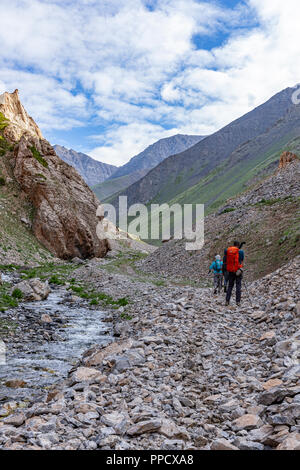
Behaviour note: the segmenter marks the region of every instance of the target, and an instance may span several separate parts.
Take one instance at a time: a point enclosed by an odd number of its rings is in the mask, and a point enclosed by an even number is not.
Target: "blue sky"
[[[216,1],[180,0],[1,0],[1,18],[0,93],[18,88],[25,107],[40,126],[45,137],[53,144],[57,143],[86,153],[103,162],[120,165],[158,139],[178,133],[205,135],[215,131],[266,100],[275,93],[299,82],[300,75],[298,22],[300,7],[298,0],[222,0]]]

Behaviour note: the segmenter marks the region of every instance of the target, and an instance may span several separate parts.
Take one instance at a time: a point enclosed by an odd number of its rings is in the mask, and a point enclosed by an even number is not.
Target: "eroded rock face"
[[[96,231],[98,220],[96,214],[97,208],[100,203],[76,170],[61,160],[56,154],[53,148],[43,137],[38,127],[28,115],[19,100],[17,89],[13,94],[6,93],[0,96],[0,110],[10,122],[5,131],[5,137],[15,145],[13,156],[11,160],[14,175],[24,194],[33,204],[35,211],[33,217],[32,229],[37,239],[54,255],[63,259],[101,257],[105,256],[108,250],[108,244],[106,239],[99,240]]]
[[[299,161],[299,159],[297,155],[291,152],[287,151],[283,152],[280,158],[279,167],[279,169],[283,169],[284,168],[290,163],[295,161]]]
[[[28,115],[19,98],[18,90],[16,89],[13,93],[9,93],[5,92],[4,94],[0,95],[0,110],[4,115],[10,122],[9,129],[6,130],[7,137],[14,141],[19,140],[24,133],[34,136],[40,139],[43,139],[43,136],[39,128],[33,119]]]
[[[98,222],[96,213],[99,202],[86,184],[76,171],[57,156],[48,141],[29,138],[23,136],[15,152],[15,162],[14,175],[24,192],[28,195],[36,210],[33,225],[34,234],[52,253],[61,258],[67,259],[77,257],[81,258],[104,257],[108,249],[106,240],[98,240],[96,229]],[[44,165],[34,157],[32,151],[35,148],[43,159]]]

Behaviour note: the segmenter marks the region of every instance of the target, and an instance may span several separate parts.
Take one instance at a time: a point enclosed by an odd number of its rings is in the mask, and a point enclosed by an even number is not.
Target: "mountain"
[[[149,171],[145,169],[143,170],[138,170],[133,173],[116,178],[110,179],[110,178],[101,183],[96,185],[92,187],[92,189],[96,195],[99,200],[103,201],[116,193],[121,191],[128,187],[143,177]]]
[[[103,163],[96,160],[83,153],[74,151],[73,149],[68,149],[63,146],[58,145],[54,145],[53,147],[58,156],[64,161],[76,169],[90,187],[99,183],[101,183],[114,174],[117,168],[116,166]]]
[[[1,225],[0,229],[1,243],[0,258],[7,262],[13,258],[15,262],[21,261],[31,262],[39,258],[48,259],[52,255],[65,259],[76,257],[84,258],[101,257],[107,253],[108,243],[104,237],[100,240],[96,233],[96,226],[101,231],[101,224],[96,216],[96,211],[100,203],[76,170],[58,157],[53,148],[44,138],[36,123],[27,113],[19,99],[18,90],[13,93],[5,93],[0,96],[0,169]]]
[[[175,203],[205,203],[207,212],[219,206],[228,198],[240,192],[255,175],[262,171],[278,158],[282,150],[300,136],[300,106],[293,105],[292,98],[293,88],[288,88],[274,96],[265,103],[213,134],[205,138],[195,145],[185,151],[167,158],[152,170],[143,178],[129,187],[122,193],[128,197],[128,204],[153,202],[160,203],[166,202]],[[112,202],[117,206],[118,201],[116,197]]]
[[[246,280],[257,279],[274,271],[300,254],[300,233],[299,226],[300,204],[300,159],[296,155],[285,151],[280,158],[278,168],[271,174],[237,197],[230,199],[216,212],[205,217],[205,245],[200,251],[185,251],[186,240],[171,240],[164,244],[137,266],[144,272],[169,277],[177,281],[185,279],[202,282],[208,279],[207,274],[208,268],[217,252],[222,256],[225,248],[231,244],[235,239],[246,242],[245,249],[246,256],[245,263],[245,272]]]
[[[96,194],[101,200],[108,199],[116,193],[121,192],[147,174],[150,170],[156,166],[169,156],[187,149],[204,138],[203,136],[185,135],[178,134],[168,138],[161,139],[148,147],[142,152],[134,157],[127,163],[116,170],[109,179],[102,183],[98,184],[92,188]]]
[[[203,136],[191,135],[184,135],[178,134],[171,137],[161,139],[148,147],[142,152],[130,159],[130,161],[118,169],[111,178],[119,178],[119,177],[134,173],[138,170],[148,170],[148,171],[156,166],[169,156],[183,151],[197,143],[204,138]]]

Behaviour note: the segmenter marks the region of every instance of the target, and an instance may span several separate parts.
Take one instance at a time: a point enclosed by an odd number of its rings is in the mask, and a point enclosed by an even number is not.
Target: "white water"
[[[46,301],[19,304],[19,310],[22,315],[29,314],[33,316],[27,321],[32,322],[32,341],[23,343],[25,348],[14,350],[13,343],[7,346],[6,365],[0,365],[0,399],[23,399],[40,393],[41,387],[45,387],[67,376],[68,372],[81,356],[84,351],[95,345],[104,345],[112,340],[107,323],[103,322],[105,312],[84,307],[72,306],[61,303],[66,293],[65,289],[58,289],[51,293]],[[34,341],[34,334],[35,322],[39,321],[42,314],[47,314],[54,319],[59,317],[63,323],[55,323],[55,334],[61,336],[63,340],[51,341]],[[12,389],[4,386],[5,381],[12,379],[21,379],[27,383],[26,388]],[[44,331],[48,331],[46,325]]]

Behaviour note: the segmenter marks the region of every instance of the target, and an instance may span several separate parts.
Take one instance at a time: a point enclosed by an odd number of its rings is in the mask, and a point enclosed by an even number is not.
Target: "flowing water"
[[[67,291],[63,288],[58,288],[51,292],[46,301],[21,303],[17,309],[12,309],[9,314],[21,330],[16,335],[16,340],[9,340],[6,346],[6,364],[0,366],[0,401],[30,399],[40,395],[45,388],[67,376],[68,372],[81,356],[84,351],[95,345],[104,345],[111,341],[111,332],[105,320],[106,312],[91,309],[86,306],[70,304],[65,302]],[[26,382],[25,387],[13,388],[5,386],[7,381],[17,379]],[[48,314],[53,321],[49,324],[41,324],[41,314]],[[24,335],[22,340],[22,328],[24,324]],[[45,340],[45,334],[49,336],[49,341]],[[11,281],[8,276],[5,281]]]

